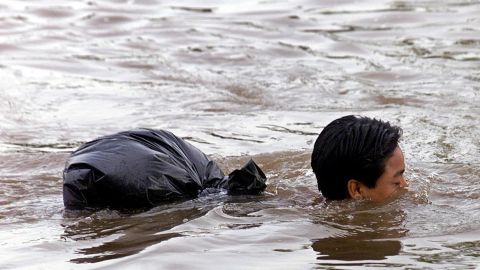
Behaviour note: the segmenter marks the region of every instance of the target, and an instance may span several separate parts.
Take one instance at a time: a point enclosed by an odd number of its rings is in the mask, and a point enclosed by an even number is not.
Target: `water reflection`
[[[398,255],[401,249],[401,242],[394,240],[371,240],[354,237],[334,238],[326,238],[315,241],[312,245],[313,250],[319,253],[318,260],[330,260],[351,261],[374,260],[382,260],[390,256]]]
[[[75,263],[93,263],[127,256],[136,254],[150,246],[173,238],[183,236],[179,233],[162,233],[165,231],[178,225],[199,217],[204,215],[209,211],[214,208],[215,203],[201,205],[200,201],[193,201],[176,204],[170,204],[155,208],[145,212],[141,212],[142,210],[131,211],[105,210],[97,211],[90,213],[87,211],[68,211],[64,214],[66,218],[65,222],[72,222],[65,225],[63,237],[77,241],[100,239],[105,239],[99,245],[77,249],[76,254],[82,255],[69,261]],[[112,240],[106,240],[106,239],[115,238]]]
[[[262,209],[274,207],[275,202],[267,202],[274,197],[249,195],[229,196],[224,193],[206,194],[194,200],[179,202],[175,202],[150,209],[122,210],[66,210],[64,217],[64,233],[61,237],[79,242],[100,239],[100,244],[77,249],[75,253],[81,255],[69,261],[75,263],[94,263],[119,258],[136,254],[148,247],[171,239],[188,235],[188,231],[176,232],[169,232],[172,228],[204,216],[219,205],[223,205],[222,210],[226,217],[244,217]],[[247,229],[261,226],[261,223],[226,224],[222,225],[232,229]]]
[[[318,253],[317,260],[323,263],[335,261],[362,261],[383,260],[390,256],[394,256],[399,254],[402,248],[401,242],[397,240],[405,236],[407,232],[405,225],[406,213],[402,210],[394,209],[399,206],[400,201],[395,201],[390,203],[379,206],[366,202],[334,202],[334,205],[328,207],[326,215],[319,217],[319,222],[341,230],[344,234],[312,240],[312,249]]]
[[[157,234],[150,235],[130,233],[116,240],[109,242],[105,242],[98,246],[78,250],[77,254],[85,255],[85,257],[78,257],[69,261],[73,263],[94,263],[123,257],[139,253],[147,247],[175,237],[180,237],[182,234],[174,233],[170,233],[155,235]]]

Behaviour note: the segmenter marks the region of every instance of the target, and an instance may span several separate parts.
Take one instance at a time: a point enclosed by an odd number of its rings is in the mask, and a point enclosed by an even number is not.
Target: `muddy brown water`
[[[310,1],[180,1],[138,0],[46,1],[4,0],[0,7],[0,269],[254,269],[478,269],[480,262],[480,1]],[[64,211],[61,172],[68,153],[84,142],[103,135],[137,127],[164,128],[183,137],[217,160],[227,173],[252,156],[268,175],[268,191],[259,196],[228,196],[223,193],[136,211]],[[404,134],[401,144],[406,156],[409,191],[396,199],[382,204],[349,201],[326,202],[319,193],[309,163],[314,140],[323,127],[335,118],[352,113],[382,118],[402,127]]]

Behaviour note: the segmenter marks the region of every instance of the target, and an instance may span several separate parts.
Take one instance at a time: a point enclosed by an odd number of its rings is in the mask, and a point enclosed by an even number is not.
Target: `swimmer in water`
[[[403,131],[398,127],[394,126],[387,122],[366,117],[348,115],[335,120],[326,126],[319,135],[315,143],[311,160],[311,166],[316,176],[319,190],[327,199],[338,200],[350,198],[357,199],[365,199],[377,202],[384,201],[408,186],[404,176],[405,166],[403,153],[398,144]]]

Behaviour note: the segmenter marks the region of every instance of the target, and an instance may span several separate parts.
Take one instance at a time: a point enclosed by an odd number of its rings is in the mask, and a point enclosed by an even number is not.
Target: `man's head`
[[[350,115],[335,120],[326,126],[317,138],[312,155],[311,165],[316,176],[319,189],[326,198],[336,200],[348,198],[366,198],[376,201],[382,201],[391,195],[400,188],[407,186],[403,173],[405,169],[403,154],[398,145],[402,132],[400,128],[380,120]]]

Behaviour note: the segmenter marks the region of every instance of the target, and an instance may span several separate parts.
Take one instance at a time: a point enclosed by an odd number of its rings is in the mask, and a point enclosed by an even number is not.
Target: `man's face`
[[[405,166],[403,153],[401,149],[397,146],[392,156],[386,161],[384,173],[380,177],[377,181],[375,188],[370,188],[364,187],[363,191],[363,197],[371,200],[372,201],[379,202],[383,201],[397,193],[399,191],[408,186],[408,184],[404,177]]]

